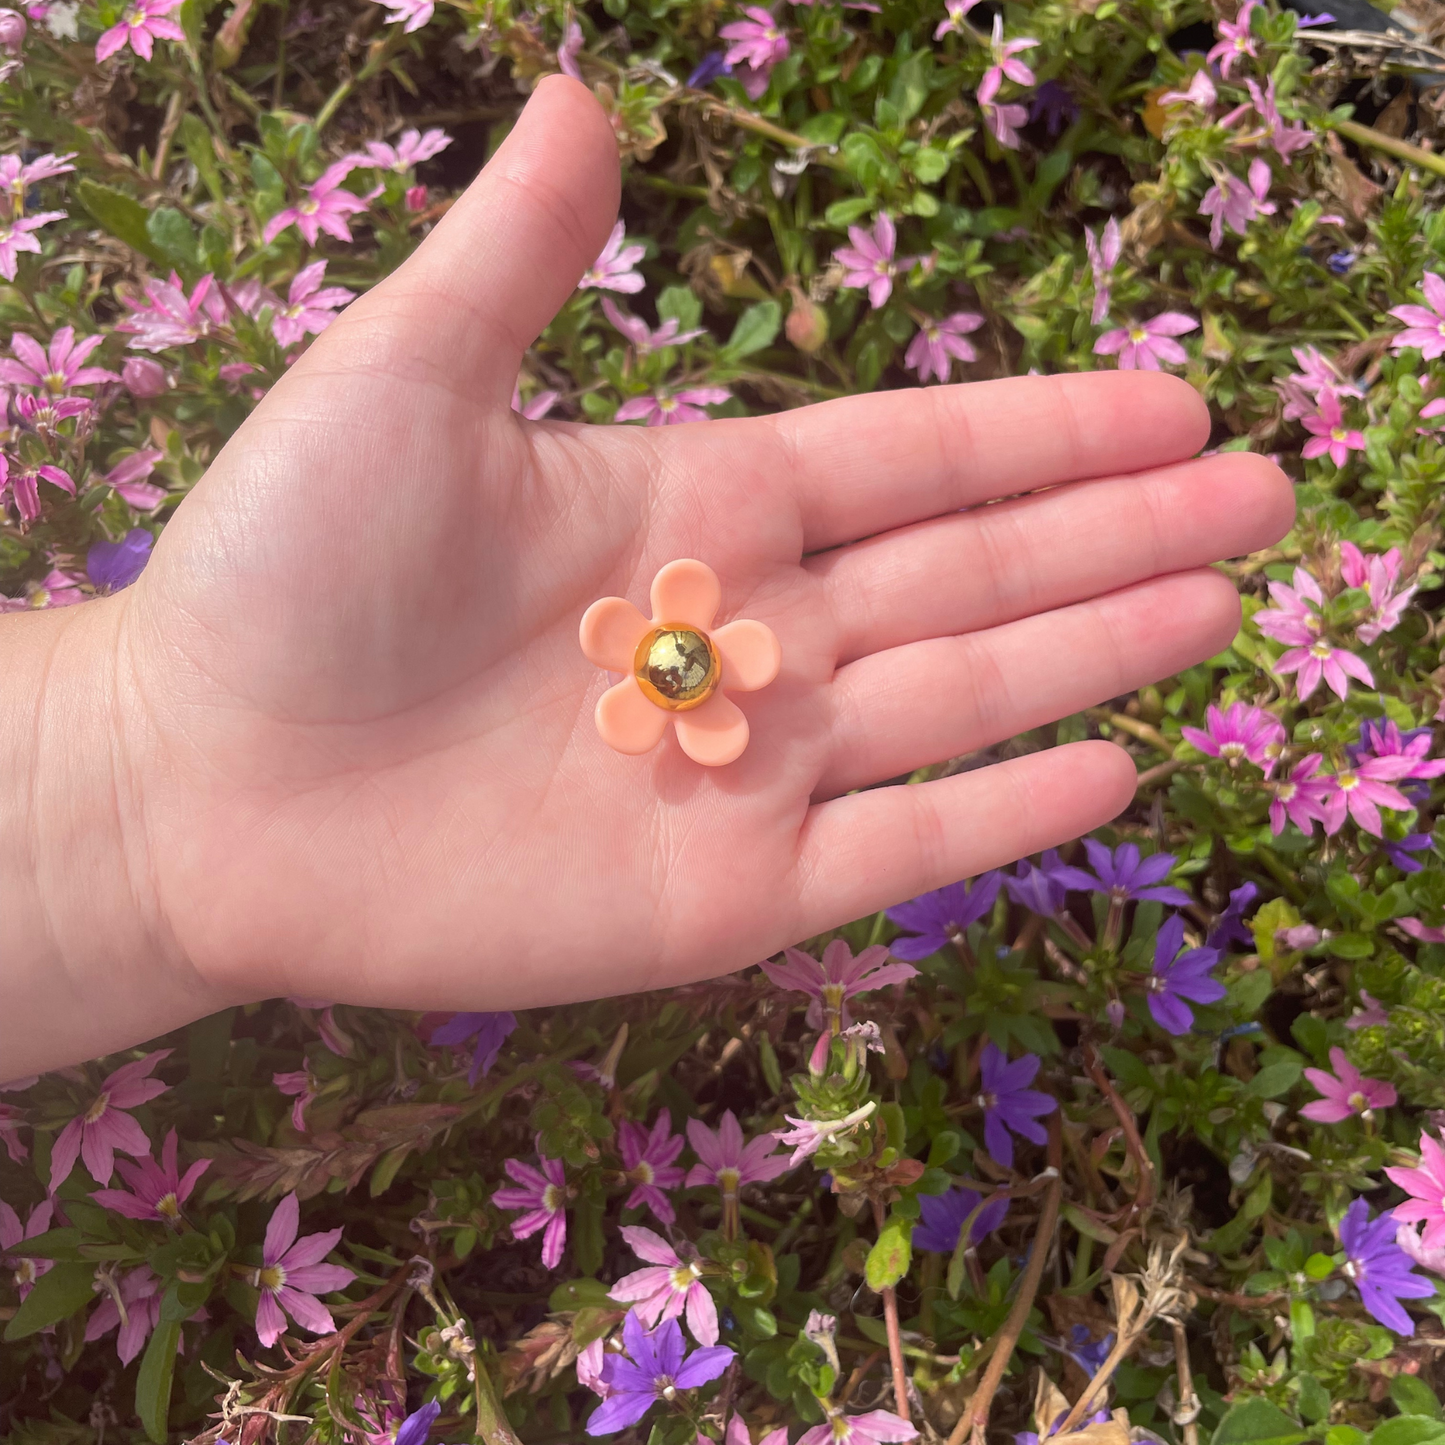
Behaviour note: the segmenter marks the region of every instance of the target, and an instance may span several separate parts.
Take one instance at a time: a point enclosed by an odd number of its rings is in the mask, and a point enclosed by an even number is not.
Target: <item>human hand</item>
[[[1133,763],[1106,742],[1061,747],[923,785],[850,792],[1003,739],[1174,672],[1223,648],[1239,623],[1236,590],[1205,564],[1276,541],[1293,516],[1290,484],[1267,460],[1241,453],[1188,461],[1209,433],[1206,407],[1183,381],[1144,373],[1106,373],[881,393],[762,418],[653,429],[524,422],[508,408],[521,356],[601,249],[618,208],[617,160],[610,127],[585,88],[563,78],[545,81],[493,162],[406,265],[346,312],[268,395],[174,516],[135,587],[62,614],[6,619],[0,642],[22,661],[0,720],[26,736],[26,787],[0,895],[19,923],[0,947],[10,1004],[0,1025],[0,1078],[111,1050],[230,1002],[291,993],[390,1007],[496,1009],[676,984],[744,966],[802,937],[1085,832],[1117,814],[1134,794]],[[619,756],[598,738],[592,710],[607,681],[578,650],[578,621],[591,601],[615,593],[642,605],[659,566],[681,556],[706,560],[723,580],[722,619],[756,617],[781,638],[783,673],[766,691],[738,696],[753,738],[738,762],[707,770],[684,756],[671,734],[645,757]]]

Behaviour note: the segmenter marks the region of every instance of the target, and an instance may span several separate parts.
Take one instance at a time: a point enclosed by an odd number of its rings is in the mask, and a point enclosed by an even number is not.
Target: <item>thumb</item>
[[[414,353],[440,358],[488,391],[509,399],[524,352],[555,315],[604,246],[617,215],[620,187],[616,141],[608,119],[588,88],[560,74],[541,81],[509,135],[485,168],[406,264],[351,311],[381,310],[395,339]]]

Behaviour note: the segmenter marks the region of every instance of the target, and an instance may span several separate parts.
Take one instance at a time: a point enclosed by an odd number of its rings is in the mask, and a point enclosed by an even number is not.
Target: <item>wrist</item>
[[[128,599],[119,597],[66,608],[0,618],[0,920],[0,1081],[91,1058],[147,1039],[227,1003],[197,977],[169,934],[158,902],[145,826],[142,721],[124,683],[120,625]]]

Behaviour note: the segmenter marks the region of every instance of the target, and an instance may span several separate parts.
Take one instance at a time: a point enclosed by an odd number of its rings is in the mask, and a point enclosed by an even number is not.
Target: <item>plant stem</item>
[[[1144,1147],[1134,1115],[1108,1078],[1092,1044],[1086,1043],[1083,1050],[1084,1067],[1090,1078],[1109,1103],[1119,1121],[1130,1156],[1134,1159],[1138,1173],[1138,1181],[1131,1209],[1131,1216],[1120,1229],[1146,1216],[1152,1208],[1156,1195],[1157,1185],[1153,1163]]]
[[[1197,1421],[1201,1406],[1193,1386],[1187,1334],[1184,1324],[1179,1321],[1171,1321],[1174,1338],[1176,1367],[1178,1387],[1178,1402],[1172,1421],[1183,1428],[1183,1445],[1199,1445],[1199,1434]]]
[[[886,1285],[882,1291],[887,1336],[895,1399],[895,1412],[906,1423],[910,1422],[906,1369],[904,1361],[895,1287]],[[875,1226],[880,1233],[884,1226],[884,1210],[881,1201],[875,1198],[872,1203]]]
[[[1341,135],[1361,145],[1375,149],[1439,175],[1445,175],[1445,157],[1424,150],[1405,141],[1388,136],[1373,128],[1351,120],[1340,120],[1333,123],[1332,128]]]
[[[495,1389],[480,1353],[474,1349],[472,1355],[475,1378],[477,1433],[487,1445],[523,1445],[513,1429],[496,1395]]]

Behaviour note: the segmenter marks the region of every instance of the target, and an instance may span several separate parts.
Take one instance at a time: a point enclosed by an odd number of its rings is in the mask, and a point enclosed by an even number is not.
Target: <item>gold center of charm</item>
[[[665,624],[647,633],[639,644],[634,657],[634,675],[645,696],[663,709],[681,711],[698,707],[715,692],[720,676],[720,658],[709,638],[691,628]]]

